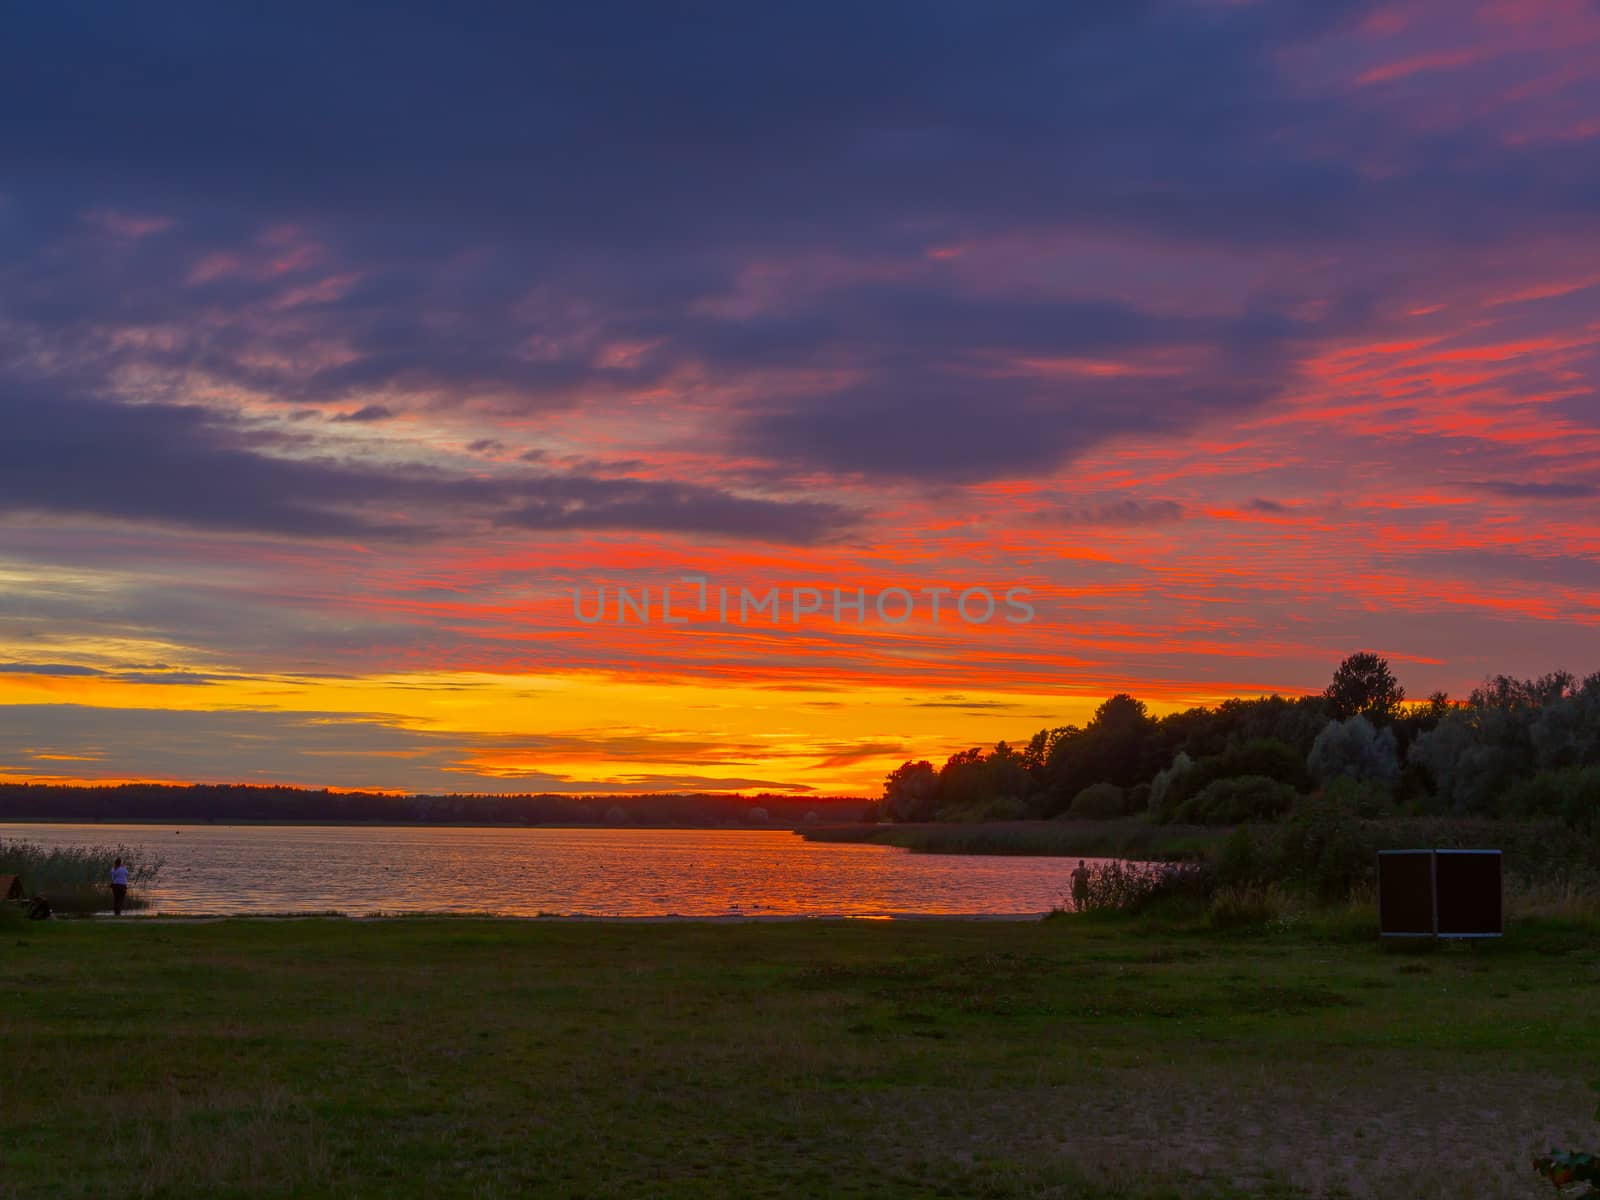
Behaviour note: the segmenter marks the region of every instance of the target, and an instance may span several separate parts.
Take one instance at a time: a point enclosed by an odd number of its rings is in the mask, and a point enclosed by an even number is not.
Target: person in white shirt
[[[111,873],[111,888],[113,903],[114,916],[122,915],[128,884],[128,870],[120,856],[115,861]]]

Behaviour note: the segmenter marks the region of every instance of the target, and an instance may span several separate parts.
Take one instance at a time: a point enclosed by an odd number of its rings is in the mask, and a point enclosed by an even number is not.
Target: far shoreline
[[[106,913],[61,915],[60,920],[119,922],[129,925],[156,922],[168,924],[192,924],[234,921],[285,922],[289,921],[372,922],[442,921],[629,925],[642,924],[777,924],[839,922],[859,923],[966,922],[1028,923],[1042,921],[1058,910],[987,913],[982,912],[952,913],[900,912],[881,914],[817,913],[688,915],[684,914],[528,914],[427,911],[359,914],[329,911],[252,913],[146,912],[115,918]]]
[[[50,825],[96,827],[136,826],[161,828],[175,826],[199,828],[226,827],[479,829],[686,830],[776,832],[797,832],[810,827],[786,823],[704,824],[680,824],[660,822],[627,822],[616,824],[605,822],[483,822],[412,820],[370,820],[243,818],[198,819],[191,817],[160,818],[134,817],[107,819],[76,817],[8,817],[0,817],[0,828],[12,825]]]

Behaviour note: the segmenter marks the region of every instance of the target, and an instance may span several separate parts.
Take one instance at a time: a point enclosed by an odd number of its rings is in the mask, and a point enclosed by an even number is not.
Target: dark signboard
[[[1433,867],[1434,859],[1432,850],[1380,852],[1378,856],[1378,876],[1380,932],[1386,936],[1432,936],[1436,935]]]
[[[1500,935],[1503,931],[1501,870],[1503,858],[1498,850],[1438,850],[1435,854],[1435,866],[1439,937],[1479,937]]]
[[[1423,850],[1381,851],[1378,856],[1379,911],[1380,934],[1390,937],[1424,937],[1461,938],[1501,936],[1503,929],[1501,870],[1502,856],[1499,850]]]

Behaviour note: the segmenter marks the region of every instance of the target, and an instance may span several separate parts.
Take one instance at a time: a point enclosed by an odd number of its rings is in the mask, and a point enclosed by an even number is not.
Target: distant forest
[[[627,796],[579,796],[552,794],[496,795],[468,794],[398,796],[363,792],[336,792],[272,786],[131,784],[98,786],[0,784],[0,820],[22,818],[86,821],[153,820],[195,823],[241,821],[497,824],[525,825],[586,824],[681,826],[797,827],[822,822],[854,821],[862,815],[861,798],[757,794],[658,794]]]
[[[1587,832],[1600,826],[1600,672],[1581,680],[1565,670],[1527,681],[1497,675],[1457,703],[1442,693],[1411,703],[1384,658],[1365,651],[1346,658],[1320,696],[1244,698],[1152,718],[1143,702],[1123,693],[1104,701],[1087,725],[1042,729],[1025,745],[964,749],[936,769],[928,760],[907,762],[889,775],[875,817],[891,821],[984,821],[1066,817],[1105,819],[1141,815],[1156,823],[1232,824],[1276,820],[1299,810],[1298,798],[1316,795],[1358,819],[1410,816],[1547,818]]]
[[[908,761],[888,775],[881,799],[767,794],[661,794],[630,796],[514,795],[395,795],[242,785],[0,785],[0,819],[374,822],[496,824],[608,824],[734,827],[791,827],[856,821],[971,822],[1061,818],[1101,820],[1136,816],[1154,823],[1231,825],[1292,817],[1313,797],[1356,819],[1402,816],[1540,818],[1600,836],[1600,672],[1581,679],[1564,670],[1526,681],[1502,675],[1487,680],[1462,702],[1440,694],[1410,702],[1385,658],[1363,651],[1344,660],[1321,695],[1240,699],[1153,717],[1143,702],[1123,693],[1104,701],[1086,724],[1042,729],[1025,744],[961,750],[937,768],[927,760]]]

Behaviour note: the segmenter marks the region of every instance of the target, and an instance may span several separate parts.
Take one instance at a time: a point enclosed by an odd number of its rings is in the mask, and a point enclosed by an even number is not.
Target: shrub
[[[1180,751],[1168,768],[1158,773],[1151,782],[1148,803],[1150,812],[1161,819],[1166,819],[1170,808],[1176,808],[1175,802],[1169,806],[1168,798],[1176,781],[1192,769],[1194,762],[1187,753]]]
[[[1214,872],[1203,863],[1163,864],[1141,864],[1112,860],[1091,866],[1087,895],[1082,905],[1083,910],[1140,913],[1156,903],[1182,899],[1207,900],[1214,885]]]
[[[1291,794],[1310,783],[1303,757],[1287,743],[1271,738],[1257,738],[1201,760],[1191,769],[1172,779],[1165,789],[1162,801],[1162,819],[1187,819],[1183,805],[1217,780],[1257,775],[1289,786]]]
[[[1132,815],[1145,812],[1149,809],[1152,785],[1148,782],[1139,784],[1127,789],[1122,809],[1124,815]]]
[[[1207,824],[1234,824],[1245,821],[1273,819],[1288,811],[1294,802],[1295,792],[1293,786],[1258,774],[1214,780],[1178,808],[1178,820]]]
[[[1515,783],[1503,793],[1497,807],[1507,815],[1517,817],[1551,817],[1559,819],[1574,829],[1588,831],[1595,829],[1600,811],[1600,767],[1568,767],[1543,771]]]
[[[1307,759],[1307,770],[1318,783],[1327,784],[1337,778],[1344,777],[1356,780],[1372,780],[1391,790],[1398,781],[1400,772],[1399,754],[1393,728],[1385,727],[1380,733],[1365,716],[1357,715],[1343,721],[1330,721],[1316,737]]]
[[[1476,814],[1491,811],[1491,801],[1516,779],[1533,771],[1533,752],[1529,744],[1528,714],[1521,710],[1498,707],[1456,709],[1441,719],[1435,728],[1417,737],[1410,748],[1408,760],[1427,772],[1442,807],[1457,814]]]
[[[1394,810],[1393,796],[1389,789],[1374,780],[1358,780],[1345,776],[1338,776],[1323,790],[1326,796],[1350,807],[1363,820],[1382,818],[1391,815]]]
[[[1027,801],[1021,797],[1013,795],[1003,795],[995,798],[984,807],[985,819],[992,821],[1009,821],[1026,819],[1032,814]]]
[[[1368,882],[1374,876],[1376,848],[1350,802],[1324,792],[1301,799],[1281,836],[1279,870],[1286,878],[1300,883],[1322,901],[1344,900],[1358,884]]]
[[[1242,887],[1259,882],[1267,865],[1264,856],[1249,828],[1241,826],[1228,837],[1217,856],[1217,873],[1220,885],[1232,887]]]
[[[1218,889],[1211,900],[1208,916],[1209,925],[1218,929],[1228,929],[1266,925],[1283,917],[1282,898],[1276,888],[1247,887],[1224,887]]]
[[[1102,782],[1090,785],[1079,791],[1072,801],[1069,812],[1075,817],[1095,819],[1111,819],[1123,815],[1124,793],[1122,788],[1114,784]]]
[[[1030,813],[1027,803],[1017,796],[1000,796],[990,800],[978,800],[959,805],[939,807],[936,817],[938,821],[960,823],[979,823],[995,821],[1010,821],[1026,819]]]

